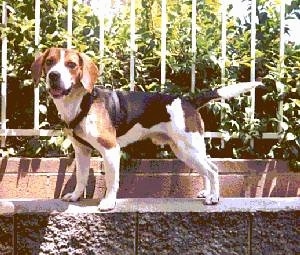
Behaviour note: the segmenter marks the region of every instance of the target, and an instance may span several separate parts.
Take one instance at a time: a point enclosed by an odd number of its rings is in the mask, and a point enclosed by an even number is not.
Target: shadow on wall
[[[63,195],[74,190],[76,183],[76,172],[74,159],[70,158],[7,158],[2,158],[0,161],[0,198],[59,198]],[[221,193],[221,197],[291,197],[300,195],[300,173],[297,173],[289,171],[287,162],[280,160],[243,160],[221,159],[212,159],[219,168],[219,173]],[[193,171],[184,165],[181,161],[172,159],[162,160],[134,160],[121,163],[120,189],[118,195],[119,198],[175,197],[182,198],[194,198],[203,187],[203,179],[197,172]],[[101,158],[92,158],[89,173],[88,185],[83,196],[85,198],[94,198],[101,199],[105,193],[105,177]]]

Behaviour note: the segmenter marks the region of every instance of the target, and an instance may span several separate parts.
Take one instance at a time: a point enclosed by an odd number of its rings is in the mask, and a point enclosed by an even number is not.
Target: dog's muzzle
[[[60,73],[56,71],[53,71],[48,74],[49,82],[50,89],[49,87],[48,91],[53,98],[60,98],[69,94],[71,90],[71,88],[67,90],[61,87],[61,75]]]

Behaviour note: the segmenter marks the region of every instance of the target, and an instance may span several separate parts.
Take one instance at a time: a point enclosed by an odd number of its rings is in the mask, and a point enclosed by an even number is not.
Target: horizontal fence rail
[[[2,78],[1,85],[1,127],[0,132],[1,142],[1,146],[5,148],[5,138],[9,136],[57,136],[62,134],[62,130],[40,129],[39,110],[39,88],[34,88],[34,129],[8,129],[6,124],[7,120],[7,52],[7,38],[2,36],[1,74]],[[163,89],[166,81],[167,39],[167,0],[161,0],[161,77],[160,81]],[[130,46],[131,50],[130,55],[130,89],[133,90],[135,85],[135,55],[136,47],[135,36],[136,30],[135,23],[136,19],[135,8],[135,1],[133,0],[130,3]],[[196,71],[195,64],[197,48],[196,42],[197,34],[197,26],[196,22],[197,12],[197,0],[192,0],[191,31],[191,46],[192,52],[191,79],[191,91],[195,91],[195,75]],[[223,0],[221,8],[222,29],[221,34],[221,81],[223,85],[226,79],[225,74],[226,52],[227,43],[226,32],[226,21],[228,2]],[[251,72],[250,81],[255,81],[255,60],[256,38],[256,1],[252,1],[251,6],[252,11],[251,16]],[[112,1],[104,0],[98,10],[98,14],[100,27],[99,40],[99,46],[100,58],[104,56],[104,51],[105,47],[104,42],[105,29],[104,14],[110,10]],[[285,1],[281,1],[280,15],[281,19],[280,28],[280,52],[279,60],[282,60],[284,56],[284,42],[285,8]],[[67,39],[67,47],[72,48],[72,16],[73,0],[68,0],[67,13],[67,30],[68,34]],[[35,0],[35,46],[39,45],[40,39],[40,23],[41,19],[40,14],[40,0]],[[266,132],[262,134],[262,139],[281,139],[280,130],[278,126],[278,133],[270,132]],[[7,4],[4,0],[2,3],[2,26],[6,27],[7,21]],[[255,90],[251,90],[251,118],[254,119],[255,99]],[[205,132],[206,138],[223,138],[222,132]],[[283,112],[283,104],[279,101],[279,115],[282,120]],[[282,71],[283,67],[282,61],[279,61],[278,66],[279,71]],[[105,69],[104,65],[100,63],[99,65],[101,72]],[[232,138],[238,138],[233,135]]]

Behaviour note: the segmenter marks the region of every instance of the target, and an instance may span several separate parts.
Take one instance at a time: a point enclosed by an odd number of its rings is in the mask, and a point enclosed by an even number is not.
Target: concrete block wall
[[[299,230],[300,222],[300,198],[222,198],[220,204],[215,206],[204,206],[202,200],[166,198],[156,199],[143,198],[141,199],[119,199],[115,210],[108,213],[98,213],[97,208],[98,200],[83,200],[78,203],[66,203],[59,200],[0,200],[0,254],[128,254],[185,254],[242,255],[295,255],[300,254],[300,234]]]

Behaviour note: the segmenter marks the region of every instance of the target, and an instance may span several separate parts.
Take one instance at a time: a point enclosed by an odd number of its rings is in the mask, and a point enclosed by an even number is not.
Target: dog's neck
[[[86,93],[86,90],[82,88],[83,89],[77,89],[71,92],[71,94],[62,98],[58,99],[53,99],[54,104],[55,104],[61,119],[68,124],[79,114],[80,110],[80,105],[83,97]]]

